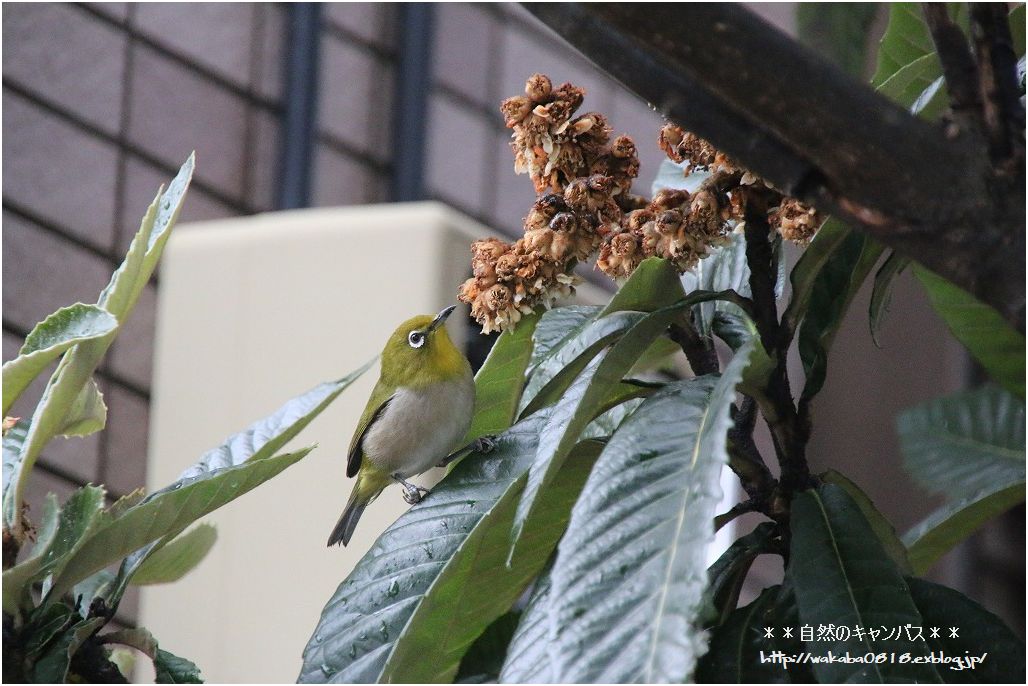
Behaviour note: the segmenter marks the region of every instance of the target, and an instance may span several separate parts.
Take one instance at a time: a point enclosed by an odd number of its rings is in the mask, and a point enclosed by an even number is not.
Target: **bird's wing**
[[[348,450],[346,476],[351,477],[356,475],[361,465],[363,454],[363,440],[368,430],[382,415],[386,407],[393,398],[393,389],[385,386],[379,381],[374,390],[364,411],[353,436]]]

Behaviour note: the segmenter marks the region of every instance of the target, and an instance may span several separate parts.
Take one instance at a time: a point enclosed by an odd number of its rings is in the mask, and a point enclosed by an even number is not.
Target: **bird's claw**
[[[430,492],[429,490],[424,488],[408,484],[404,486],[403,493],[403,497],[406,502],[411,505],[415,505],[421,502]]]
[[[496,436],[490,435],[486,435],[475,440],[473,450],[481,454],[486,454],[492,452],[496,447],[498,442]]]

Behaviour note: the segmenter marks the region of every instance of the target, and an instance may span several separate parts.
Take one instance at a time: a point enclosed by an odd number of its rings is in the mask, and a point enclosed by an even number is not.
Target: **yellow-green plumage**
[[[364,509],[392,481],[422,473],[444,458],[463,436],[469,426],[474,400],[474,385],[469,363],[449,337],[443,324],[453,307],[444,310],[435,317],[424,315],[411,318],[399,326],[390,337],[383,350],[380,376],[357,426],[348,451],[347,476],[356,476],[357,480],[345,509],[327,544],[347,544]]]

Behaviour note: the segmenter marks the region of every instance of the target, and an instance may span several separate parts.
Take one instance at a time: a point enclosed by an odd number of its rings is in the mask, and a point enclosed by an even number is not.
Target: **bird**
[[[494,444],[493,436],[482,437],[455,451],[470,426],[475,400],[475,387],[471,367],[466,357],[452,342],[444,324],[457,306],[451,304],[436,315],[419,315],[406,320],[390,336],[382,352],[380,375],[356,428],[348,449],[346,475],[357,479],[347,503],[328,540],[328,547],[338,544],[347,545],[364,510],[392,482],[402,485],[404,500],[413,505],[421,501],[430,491],[407,481],[410,477],[421,474],[434,466],[443,466],[475,449],[486,453]]]

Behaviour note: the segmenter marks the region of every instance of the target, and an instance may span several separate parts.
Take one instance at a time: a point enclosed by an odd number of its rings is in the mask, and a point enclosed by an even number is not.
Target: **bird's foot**
[[[451,453],[437,464],[438,467],[446,467],[452,462],[472,452],[476,452],[482,454],[488,453],[495,449],[497,442],[496,436],[488,435],[479,438],[467,445]]]
[[[473,444],[473,450],[478,453],[485,454],[492,452],[496,447],[498,443],[496,436],[492,435],[486,435],[475,440]]]
[[[415,505],[421,502],[430,492],[429,490],[406,481],[398,475],[393,475],[393,478],[403,486],[403,497],[406,502],[411,505]]]

